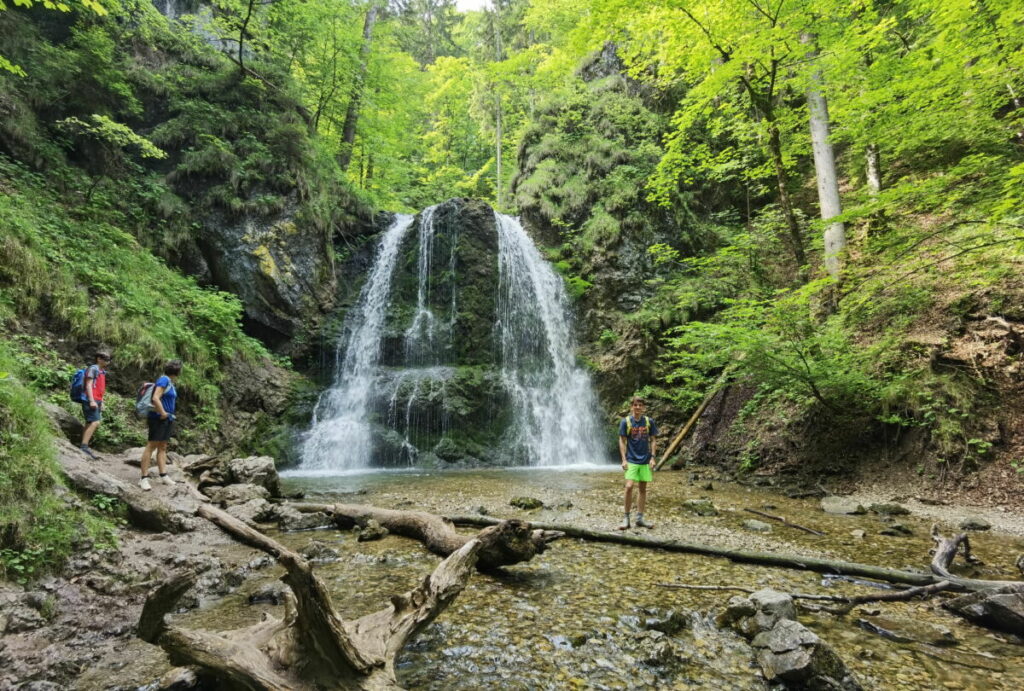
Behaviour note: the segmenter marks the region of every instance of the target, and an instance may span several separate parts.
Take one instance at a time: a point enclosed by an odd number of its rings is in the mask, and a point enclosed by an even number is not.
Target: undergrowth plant
[[[23,378],[22,368],[8,345],[0,340],[0,577],[24,583],[57,566],[79,545],[88,540],[96,550],[112,547],[116,542],[113,521],[98,512],[91,512],[61,483],[50,424],[38,403],[36,393],[30,389]]]

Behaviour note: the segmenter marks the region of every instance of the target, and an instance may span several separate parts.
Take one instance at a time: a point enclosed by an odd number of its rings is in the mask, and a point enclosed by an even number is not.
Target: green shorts
[[[650,482],[653,478],[651,468],[649,464],[641,464],[627,463],[627,469],[625,472],[625,479],[642,482]]]

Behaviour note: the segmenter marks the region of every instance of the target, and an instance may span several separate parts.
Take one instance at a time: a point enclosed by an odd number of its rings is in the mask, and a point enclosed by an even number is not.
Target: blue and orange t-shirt
[[[651,461],[650,438],[658,436],[659,432],[656,423],[646,415],[638,420],[630,416],[628,421],[624,418],[619,424],[619,437],[626,437],[626,462],[637,464],[646,464]]]

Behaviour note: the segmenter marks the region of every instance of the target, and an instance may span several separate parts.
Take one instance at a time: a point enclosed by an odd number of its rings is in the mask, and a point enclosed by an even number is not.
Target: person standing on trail
[[[80,446],[80,450],[94,461],[98,458],[89,445],[92,438],[102,419],[103,402],[106,386],[106,367],[112,359],[108,350],[98,350],[94,355],[94,363],[87,368],[84,375],[84,383],[82,387],[82,409],[86,425],[84,429]]]
[[[619,445],[622,467],[625,472],[625,495],[624,500],[625,516],[618,530],[629,530],[634,483],[638,484],[636,527],[652,528],[655,526],[644,519],[646,500],[647,483],[652,480],[652,471],[655,461],[656,438],[658,434],[658,428],[654,421],[645,415],[646,404],[643,398],[636,396],[631,400],[631,413],[619,423]]]
[[[157,461],[160,479],[166,485],[175,485],[174,481],[166,473],[167,457],[167,444],[173,432],[175,417],[177,393],[175,383],[182,369],[182,363],[179,359],[166,362],[163,375],[154,382],[152,394],[152,410],[148,415],[148,440],[141,458],[141,478],[138,486],[147,491],[152,489],[148,476],[150,462],[153,451],[157,451]]]

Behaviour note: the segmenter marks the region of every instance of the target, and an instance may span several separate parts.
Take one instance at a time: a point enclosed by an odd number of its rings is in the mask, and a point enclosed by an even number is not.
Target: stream
[[[733,564],[720,559],[564,539],[554,543],[546,553],[495,576],[476,574],[451,608],[414,639],[399,659],[399,679],[410,689],[573,689],[681,688],[768,689],[744,641],[730,633],[715,630],[710,616],[736,592],[672,590],[656,585],[663,582],[770,587],[781,591],[828,594],[865,593],[871,587],[807,572]],[[716,482],[710,491],[688,483],[682,472],[656,474],[647,514],[657,525],[652,534],[724,546],[823,556],[902,568],[924,568],[928,559],[930,522],[909,515],[897,519],[914,534],[897,537],[878,535],[886,525],[878,515],[835,516],[822,513],[817,500],[794,500],[763,490]],[[800,620],[835,648],[866,689],[1020,689],[1024,678],[1024,647],[1017,640],[969,624],[939,608],[939,598],[928,602],[864,604],[845,617],[800,611]],[[483,510],[490,515],[611,528],[620,517],[621,473],[614,469],[537,469],[381,472],[329,477],[284,477],[285,492],[304,491],[309,502],[338,501],[459,515]],[[357,617],[386,606],[388,595],[413,588],[440,560],[414,541],[394,536],[361,544],[351,532],[319,531],[276,535],[296,550],[317,539],[339,551],[341,559],[318,566],[343,617]],[[282,607],[248,604],[248,594],[281,575],[276,566],[214,605],[180,616],[179,624],[221,630],[254,623],[265,610],[281,615]],[[972,534],[972,551],[986,563],[973,574],[986,578],[1014,578],[1013,560],[1024,551],[1024,540],[996,534]],[[822,538],[773,522],[770,534],[744,530],[745,507],[763,509],[828,534]],[[684,512],[682,501],[703,496],[713,499],[720,515],[701,517]],[[527,512],[508,505],[518,495],[542,499],[546,507]],[[868,631],[872,625],[897,633],[897,640]],[[850,533],[863,529],[863,539]]]

